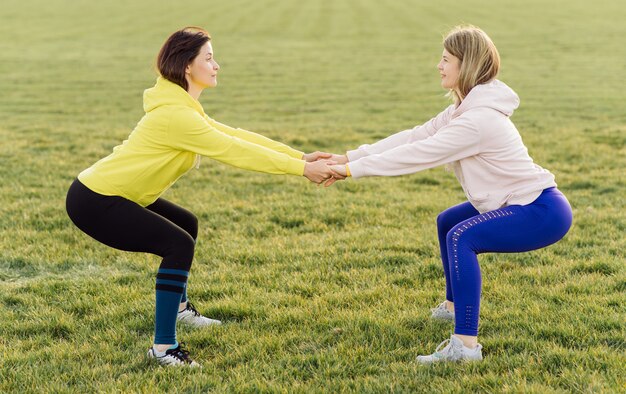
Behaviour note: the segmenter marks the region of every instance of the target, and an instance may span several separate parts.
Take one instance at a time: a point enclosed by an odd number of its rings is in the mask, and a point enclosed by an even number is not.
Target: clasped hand
[[[318,185],[323,183],[326,188],[339,180],[343,180],[347,177],[345,166],[348,160],[345,155],[339,155],[317,151],[303,155],[303,159],[307,162],[305,165],[304,176],[312,182],[318,184]]]

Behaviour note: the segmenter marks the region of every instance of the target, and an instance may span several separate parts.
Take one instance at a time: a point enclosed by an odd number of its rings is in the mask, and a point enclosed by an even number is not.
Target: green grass
[[[626,297],[625,242],[626,94],[622,81],[626,70],[626,8],[622,1],[495,1],[253,0],[165,2],[135,1],[3,0],[0,17],[0,392],[151,392],[162,391],[319,392],[624,392],[625,388]],[[64,195],[73,178],[126,137],[142,114],[142,90],[154,84],[153,59],[169,32],[192,23],[209,29],[220,66],[220,87],[201,96],[206,112],[224,123],[257,131],[307,151],[317,149],[340,152],[425,121],[447,105],[435,67],[441,53],[441,35],[460,21],[484,27],[498,45],[503,61],[501,78],[519,93],[523,104],[513,117],[535,161],[551,170],[574,208],[574,227],[562,242],[531,254],[482,255],[483,293],[480,342],[484,345],[484,363],[419,368],[412,362],[417,354],[431,351],[452,332],[450,326],[429,321],[429,309],[445,296],[435,231],[436,213],[464,199],[454,177],[440,168],[404,177],[343,182],[329,189],[316,188],[302,179],[245,172],[207,160],[164,195],[191,210],[200,218],[199,242],[190,282],[190,297],[202,310],[228,324],[209,330],[179,329],[179,337],[205,367],[199,371],[161,369],[143,359],[153,331],[154,276],[160,260],[153,256],[118,252],[97,243],[74,228],[64,212]]]

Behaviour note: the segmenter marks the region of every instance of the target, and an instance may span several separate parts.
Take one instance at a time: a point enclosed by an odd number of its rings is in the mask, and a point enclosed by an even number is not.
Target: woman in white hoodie
[[[553,174],[533,163],[516,128],[509,118],[520,103],[515,92],[496,78],[500,64],[499,52],[486,33],[474,26],[454,28],[445,38],[442,58],[438,65],[442,87],[449,89],[455,103],[425,124],[397,133],[370,145],[363,145],[342,155],[334,155],[333,160],[341,164],[332,166],[338,177],[393,176],[408,174],[445,164],[452,168],[469,201],[450,208],[438,215],[437,224],[441,255],[446,279],[446,300],[432,310],[432,318],[455,321],[454,334],[440,345],[432,355],[416,357],[419,364],[447,361],[482,360],[481,345],[477,342],[481,281],[477,254],[491,252],[522,252],[541,248],[557,242],[566,234],[572,224],[572,211],[567,199],[557,188]]]

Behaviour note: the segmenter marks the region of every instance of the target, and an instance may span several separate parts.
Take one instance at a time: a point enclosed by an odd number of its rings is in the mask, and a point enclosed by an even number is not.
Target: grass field
[[[236,0],[169,2],[136,1],[2,0],[0,18],[0,392],[459,392],[626,392],[625,145],[626,5],[620,0],[577,1],[327,0]],[[193,371],[160,368],[144,359],[153,331],[154,282],[159,260],[155,256],[119,252],[99,244],[75,229],[64,212],[64,195],[73,178],[125,138],[142,115],[142,91],[154,84],[153,60],[169,33],[187,24],[207,27],[221,68],[219,87],[200,98],[207,113],[221,122],[263,133],[300,149],[341,152],[423,122],[448,105],[435,66],[441,53],[441,35],[460,21],[483,27],[498,45],[503,62],[501,78],[518,92],[523,104],[513,117],[535,162],[551,170],[574,208],[575,224],[564,240],[543,250],[522,254],[484,255],[480,258],[484,283],[480,335],[485,361],[479,364],[418,367],[412,362],[417,354],[431,351],[452,332],[450,326],[429,320],[429,310],[445,296],[434,221],[440,211],[465,199],[453,175],[440,168],[400,178],[373,178],[339,183],[325,190],[298,178],[245,172],[207,159],[166,193],[165,197],[192,210],[200,219],[199,241],[189,286],[190,299],[206,313],[227,323],[209,331],[180,328],[179,336],[205,368]]]

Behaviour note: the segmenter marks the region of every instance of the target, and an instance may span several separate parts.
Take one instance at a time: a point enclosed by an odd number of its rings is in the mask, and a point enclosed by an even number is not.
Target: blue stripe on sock
[[[189,276],[189,272],[184,270],[170,269],[159,269],[158,272],[159,273],[173,274],[180,275],[187,277]]]
[[[181,287],[181,289],[184,289],[185,285],[185,282],[181,282],[172,280],[161,279],[157,279],[156,282],[156,284],[168,284],[173,285],[179,287]]]

